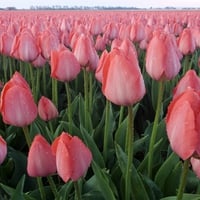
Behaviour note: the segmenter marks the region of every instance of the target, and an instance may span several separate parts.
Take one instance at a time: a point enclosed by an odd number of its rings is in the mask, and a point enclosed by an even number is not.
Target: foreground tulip
[[[200,91],[200,76],[199,78],[195,71],[196,70],[188,70],[186,73],[178,83],[176,87],[174,88],[173,93],[173,98],[175,98],[183,92],[189,87],[194,89],[196,91]]]
[[[124,50],[116,48],[115,48],[106,56],[106,60],[103,62],[102,81],[102,91],[106,98],[115,104],[120,105],[129,106],[127,105],[132,105],[142,99],[145,93],[145,87],[143,78],[139,67],[138,62],[134,54],[131,54],[132,56],[127,55]]]
[[[54,153],[56,156],[56,163],[58,175],[61,177],[64,182],[67,182],[70,178],[71,180],[76,181],[85,174],[90,164],[92,159],[92,155],[90,151],[85,145],[77,136],[73,136],[73,137],[68,134],[64,132],[57,138],[56,138],[52,145],[52,149]]]
[[[7,153],[7,145],[6,141],[1,137],[3,136],[0,136],[0,166],[2,164],[6,157]]]
[[[21,75],[20,73],[16,72],[15,73],[11,79],[5,84],[1,93],[0,100],[0,111],[2,115],[4,123],[9,124],[14,126],[23,127],[33,122],[37,116],[37,107],[35,103],[29,86],[25,80]]]
[[[42,135],[36,135],[31,145],[28,155],[27,171],[30,177],[43,177],[47,176],[56,172],[56,161],[55,157],[52,152],[51,147],[51,146]]]
[[[38,104],[38,113],[41,119],[45,120],[43,121],[48,121],[57,117],[58,117],[58,111],[57,109],[51,100],[46,97],[42,96],[39,101]]]
[[[186,91],[181,94],[170,103],[167,114],[166,121],[167,134],[170,142],[171,147],[176,154],[181,158],[185,160],[191,157],[191,156],[200,155],[200,147],[199,149],[200,143],[199,131],[200,129],[200,119],[199,121],[200,113],[200,95],[192,89],[188,88]]]
[[[174,44],[172,36],[168,34],[160,33],[156,33],[150,42],[147,48],[146,57],[146,70],[149,75],[154,79],[157,80],[169,80],[175,77],[178,73],[181,67],[180,61],[179,58],[177,46]]]
[[[52,51],[51,54],[51,77],[64,82],[68,82],[76,78],[80,71],[80,65],[77,60],[73,53],[66,48],[61,48],[57,51]]]

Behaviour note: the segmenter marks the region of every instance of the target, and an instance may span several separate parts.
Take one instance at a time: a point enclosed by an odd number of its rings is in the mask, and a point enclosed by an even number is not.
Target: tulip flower
[[[181,66],[178,55],[178,50],[173,41],[173,39],[171,35],[162,33],[158,32],[160,33],[155,34],[149,44],[147,48],[146,57],[146,70],[147,72],[153,79],[158,80],[169,80],[175,77],[178,73],[181,67]]]
[[[40,52],[39,46],[37,44],[36,40],[30,30],[26,29],[23,30],[17,34],[16,35],[14,39],[11,51],[11,55],[15,57],[16,58],[23,60],[21,61],[31,62],[36,59]]]
[[[192,157],[190,160],[192,167],[192,169],[199,179],[200,177],[200,159],[198,158]]]
[[[186,160],[192,156],[196,154],[200,155],[200,150],[199,146],[200,142],[199,132],[200,128],[200,123],[199,119],[200,107],[199,108],[200,102],[200,94],[190,88],[188,88],[188,89],[177,97],[173,99],[168,108],[166,120],[166,123],[167,133],[171,147],[176,154],[184,160]]]
[[[186,73],[178,83],[176,87],[174,88],[173,93],[173,98],[175,98],[182,93],[189,87],[194,89],[196,91],[200,91],[200,77],[198,77],[195,71],[196,70],[188,70]]]
[[[36,135],[32,143],[28,154],[27,171],[29,176],[34,177],[43,177],[47,176],[56,172],[56,161],[55,157],[52,152],[51,146],[42,135]]]
[[[76,78],[80,71],[80,65],[76,58],[72,52],[66,48],[59,47],[61,48],[60,49],[56,51],[52,51],[51,54],[51,77],[64,82],[68,82]]]
[[[23,127],[33,122],[37,116],[37,107],[35,103],[29,86],[25,79],[22,77],[20,73],[16,72],[15,73],[11,79],[5,84],[1,93],[0,100],[0,112],[1,112],[4,123],[9,124],[14,126]]]
[[[2,164],[6,157],[7,153],[7,144],[5,140],[4,140],[2,136],[0,136],[0,166]]]
[[[74,181],[76,181],[85,174],[90,164],[92,159],[92,155],[90,151],[85,145],[77,136],[73,136],[73,137],[67,133],[63,132],[60,136],[55,139],[52,145],[52,150],[53,152],[56,156],[56,163],[58,175],[61,177],[64,182],[67,182],[70,178]]]
[[[58,117],[58,111],[57,109],[51,100],[46,97],[42,96],[39,101],[38,104],[38,113],[41,119],[45,120],[43,121],[48,121],[57,117]]]
[[[114,48],[108,55],[104,63],[102,74],[102,91],[106,98],[112,102],[118,105],[123,105],[125,106],[132,105],[140,100],[141,100],[145,93],[145,87],[144,82],[139,66],[138,61],[135,56],[133,52],[127,55],[123,49]]]
[[[74,46],[73,52],[74,54],[81,66],[87,68],[89,70],[94,71],[97,67],[98,62],[99,58],[95,49],[94,45],[93,45],[91,40],[90,37],[84,34],[81,34],[78,38]]]
[[[178,40],[178,47],[181,52],[183,55],[187,55],[193,53],[195,51],[196,47],[196,45],[195,40],[193,36],[190,28],[185,28],[182,32]]]

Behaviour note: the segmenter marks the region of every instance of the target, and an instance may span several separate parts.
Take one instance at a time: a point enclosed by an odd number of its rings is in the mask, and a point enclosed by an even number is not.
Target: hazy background
[[[87,6],[91,7],[95,6],[99,6],[110,7],[108,6],[117,7],[128,7],[147,8],[151,8],[149,7],[156,8],[173,7],[180,8],[184,8],[186,7],[191,8],[200,7],[200,0],[167,0],[163,1],[159,0],[108,0],[78,0],[28,0],[0,0],[0,7],[2,8],[11,7],[15,7],[18,9],[23,8],[28,9],[26,8],[30,8],[30,6],[55,6],[55,5],[72,7],[77,6]]]

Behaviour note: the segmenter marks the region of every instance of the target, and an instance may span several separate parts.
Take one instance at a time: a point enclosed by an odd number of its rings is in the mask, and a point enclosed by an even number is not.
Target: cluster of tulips
[[[199,180],[200,176],[200,79],[199,75],[200,59],[200,17],[198,11],[157,11],[153,12],[141,11],[134,12],[120,11],[12,11],[3,11],[0,20],[0,62],[1,80],[0,109],[1,116],[0,125],[0,198],[9,199],[77,199],[103,199],[146,200],[199,199],[200,184]]]

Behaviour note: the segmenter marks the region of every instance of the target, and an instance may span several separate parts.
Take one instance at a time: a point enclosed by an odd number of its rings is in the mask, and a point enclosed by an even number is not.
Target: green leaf
[[[112,181],[108,179],[108,176],[104,169],[101,169],[93,160],[92,164],[92,168],[95,175],[100,189],[105,200],[109,199],[110,200],[114,200],[116,199],[112,189],[110,185],[110,181]]]
[[[82,133],[82,138],[83,136],[84,141],[87,145],[88,147],[91,151],[93,156],[93,160],[100,166],[98,167],[104,168],[105,166],[104,160],[100,151],[99,150],[99,149],[96,144],[92,136],[93,135],[88,134],[88,132],[84,129],[85,128],[81,126],[80,128]]]
[[[134,199],[143,200],[148,200],[149,198],[149,197],[144,186],[143,182],[140,177],[140,176],[137,171],[133,164],[132,167],[132,181],[131,179],[132,185],[132,194],[134,198]],[[117,143],[115,147],[116,149],[116,153],[119,164],[120,167],[124,177],[125,177],[126,168],[127,164],[127,156],[122,150],[121,148]]]
[[[165,186],[166,180],[172,171],[173,169],[179,161],[179,157],[174,153],[172,153],[165,161],[161,166],[156,174],[155,179],[155,183],[160,187],[163,192],[165,188]]]
[[[200,195],[198,194],[185,194],[187,193],[183,194],[183,196],[182,200],[200,200]],[[166,197],[159,200],[176,200],[176,196],[169,196],[171,197]]]
[[[17,185],[16,190],[15,189],[13,194],[12,192],[11,200],[20,200],[18,199],[23,200],[24,199],[23,192],[24,184],[25,180],[25,176],[24,174],[20,180]]]

